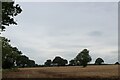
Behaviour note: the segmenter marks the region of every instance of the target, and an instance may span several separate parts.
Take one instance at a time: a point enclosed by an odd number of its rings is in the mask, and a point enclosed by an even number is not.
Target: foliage
[[[36,65],[34,60],[28,60],[27,66],[30,67],[35,67],[37,64]]]
[[[69,65],[72,66],[76,65],[76,63],[74,59],[73,59],[69,61]]]
[[[22,10],[20,6],[18,5],[20,4],[14,4],[14,0],[13,2],[2,2],[2,21],[1,22],[2,26],[0,27],[1,31],[4,31],[7,25],[8,26],[12,24],[17,25],[17,22],[15,20],[15,16],[16,16],[22,12]]]
[[[48,60],[46,60],[45,65],[46,66],[51,66],[52,62],[50,59]]]
[[[58,56],[56,56],[52,63],[59,66],[64,66],[69,62],[67,60],[62,58]]]
[[[82,51],[77,55],[75,59],[77,63],[78,65],[78,63],[84,67],[86,67],[88,62],[90,62],[92,59],[90,55],[89,56],[89,51],[86,49],[85,49]]]
[[[20,51],[17,51],[19,50],[15,47],[13,47],[8,43],[11,41],[3,37],[1,37],[2,45],[2,67],[5,68],[12,68],[14,65],[14,63],[18,55],[19,56],[20,55]]]
[[[8,39],[4,37],[0,37],[0,40],[2,44],[2,68],[7,69],[15,67],[32,67],[36,65],[35,62],[35,61],[29,59],[27,56],[21,54],[23,53],[16,48],[18,47],[12,47],[10,43],[10,39],[9,41]],[[17,22],[15,20],[15,16],[16,16],[22,12],[22,10],[20,6],[18,5],[20,4],[14,4],[14,1],[10,2],[2,2],[2,19],[0,23],[1,23],[0,30],[3,31],[5,30],[6,26],[9,26],[13,24],[13,25],[17,25]]]
[[[2,39],[0,41],[3,41],[1,42],[2,44],[2,68],[7,69],[12,68],[17,66],[18,67],[30,67],[35,66],[35,62],[33,60],[29,60],[29,58],[24,55],[21,54],[23,53],[16,48],[17,47],[12,47],[10,43],[10,39],[9,41],[8,39],[4,37],[0,37]]]
[[[102,58],[97,58],[95,62],[95,64],[101,65],[104,61]]]

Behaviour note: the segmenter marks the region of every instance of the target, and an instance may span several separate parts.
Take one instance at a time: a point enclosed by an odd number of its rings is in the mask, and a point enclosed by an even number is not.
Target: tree
[[[51,60],[46,60],[45,65],[46,66],[51,66],[52,62]]]
[[[90,62],[92,59],[90,55],[89,56],[89,51],[86,49],[85,49],[79,53],[78,54],[75,59],[77,63],[78,63],[84,67],[86,67],[88,62]]]
[[[9,41],[8,39],[4,37],[0,37],[0,43],[2,43],[2,68],[4,69],[8,69],[16,67],[31,67],[35,66],[35,61],[29,59],[27,56],[21,54],[23,53],[17,49],[19,48],[15,47],[12,47],[10,43],[10,39]]]
[[[23,53],[16,48],[17,47],[12,47],[10,44],[10,40],[8,40],[8,39],[4,37],[0,37],[2,39],[0,40],[2,44],[2,68],[6,69],[7,68],[13,68],[15,65],[16,60],[18,57],[19,56]]]
[[[34,60],[28,60],[27,67],[35,67],[36,65]]]
[[[0,40],[2,44],[2,68],[6,69],[7,68],[11,68],[15,67],[15,65],[24,67],[27,66],[35,66],[35,61],[31,60],[29,60],[29,58],[24,55],[21,54],[23,53],[16,48],[17,47],[12,47],[10,44],[10,40],[9,40],[4,37],[0,37],[1,38]],[[15,17],[22,12],[22,10],[19,5],[20,4],[15,4],[13,0],[12,2],[2,2],[2,18],[0,22],[1,26],[0,27],[0,31],[5,31],[6,27],[11,25],[14,24],[12,25],[17,25],[17,22],[15,21]]]
[[[0,20],[0,25],[1,23],[0,29],[0,34],[1,32],[1,31],[5,31],[5,28],[10,25],[13,24],[17,25],[17,22],[15,20],[15,16],[16,16],[22,12],[22,10],[18,4],[16,4],[15,6],[14,1],[10,2],[1,2],[2,6],[2,10],[1,8],[2,14],[0,14],[0,18],[3,18],[1,19]],[[0,40],[2,44],[2,68],[6,69],[7,68],[13,68],[15,65],[16,59],[19,55],[20,57],[21,52],[17,50],[19,49],[16,48],[11,46],[9,42],[11,41],[9,40],[4,37],[0,37]]]
[[[61,62],[61,66],[65,66],[68,62],[66,59],[62,59]]]
[[[36,65],[34,60],[30,60],[27,56],[23,55],[22,55],[18,57],[16,63],[17,67],[35,67]]]
[[[119,65],[119,62],[116,62],[115,65]]]
[[[69,61],[69,65],[73,66],[76,65],[76,61],[73,59]]]
[[[12,24],[15,25],[17,25],[17,22],[15,20],[15,16],[16,16],[22,12],[22,10],[19,5],[20,4],[16,4],[15,6],[14,1],[11,2],[2,2],[2,21],[0,22],[2,25],[1,27],[0,25],[0,30],[3,31],[5,30],[6,26],[8,26]]]
[[[17,66],[22,67],[27,67],[28,66],[29,58],[27,57],[28,56],[22,55],[17,58],[17,63],[16,61]]]
[[[58,56],[56,57],[55,58],[52,63],[55,65],[60,66],[64,66],[69,62],[67,60],[62,58]]]
[[[104,61],[102,58],[97,58],[95,62],[95,64],[101,65]]]

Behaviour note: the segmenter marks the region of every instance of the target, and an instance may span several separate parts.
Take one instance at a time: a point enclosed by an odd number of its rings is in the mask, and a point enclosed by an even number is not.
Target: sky
[[[114,63],[118,61],[118,7],[117,3],[113,2],[18,2],[23,10],[22,13],[15,18],[18,24],[17,26],[12,25],[6,29],[6,31],[2,33],[2,35],[10,39],[12,45],[18,47],[19,50],[23,52],[23,54],[34,60],[38,64],[44,64],[44,62],[48,59],[54,60],[55,56],[60,56],[65,59],[70,60],[75,58],[77,54],[83,50],[83,49],[87,49],[90,51],[89,53],[92,58],[92,62],[90,63],[94,63],[97,58],[100,57],[106,62],[104,63]]]
[[[17,2],[119,2],[119,0],[13,0]],[[4,0],[5,1],[5,0]],[[7,0],[8,1],[8,0]],[[9,0],[10,1],[10,0]]]

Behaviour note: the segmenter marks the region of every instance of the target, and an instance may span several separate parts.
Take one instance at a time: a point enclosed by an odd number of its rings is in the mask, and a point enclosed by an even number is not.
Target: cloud
[[[116,55],[118,55],[118,50],[114,50],[112,51],[109,52]]]
[[[92,36],[99,37],[103,35],[103,32],[99,31],[93,31],[88,34],[88,35]]]

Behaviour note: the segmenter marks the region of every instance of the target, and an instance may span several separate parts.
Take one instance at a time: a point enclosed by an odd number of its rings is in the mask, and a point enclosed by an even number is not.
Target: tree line
[[[78,55],[73,59],[69,61],[65,59],[61,58],[63,57],[57,56],[52,60],[50,59],[46,60],[43,66],[49,67],[56,66],[81,66],[86,67],[88,64],[89,63],[90,63],[92,59],[90,55],[89,56],[89,51],[87,49],[83,49],[79,54],[78,52]],[[109,64],[105,64],[103,59],[99,57],[100,58],[97,58],[93,64],[89,64],[90,65],[107,65]],[[114,63],[117,65],[120,63],[118,62]]]
[[[24,55],[23,54],[17,47],[13,47],[10,43],[10,39],[9,41],[8,39],[4,37],[0,37],[1,38],[0,41],[1,41],[0,43],[2,43],[2,67],[3,69],[7,69],[19,67],[37,67],[42,66],[37,64],[36,64],[34,60],[30,60],[29,57],[28,57]],[[89,54],[89,50],[85,49],[84,49],[79,53],[78,54],[78,55],[73,59],[69,61],[69,63],[68,65],[68,60],[65,59],[59,56],[57,56],[52,60],[50,59],[46,60],[46,61],[43,66],[49,67],[52,66],[81,66],[85,67],[87,66],[89,62],[91,62],[92,59],[90,55]],[[104,61],[102,58],[97,58],[94,64],[99,65],[100,65],[105,62]],[[117,61],[115,64],[119,64]]]
[[[88,63],[92,61],[92,59],[90,55],[89,54],[89,50],[85,49],[83,50],[79,53],[78,54],[75,58],[69,61],[69,65],[67,60],[60,57],[61,56],[56,56],[53,60],[53,62],[51,59],[47,60],[46,61],[44,64],[46,66],[68,66],[66,65],[71,66],[81,66],[86,67]],[[94,64],[99,65],[100,65],[104,63],[104,60],[101,58],[97,58]]]

